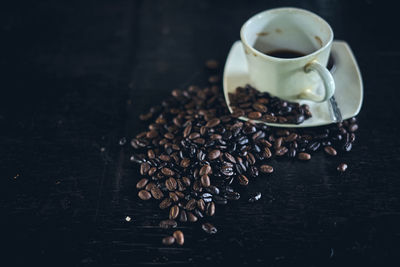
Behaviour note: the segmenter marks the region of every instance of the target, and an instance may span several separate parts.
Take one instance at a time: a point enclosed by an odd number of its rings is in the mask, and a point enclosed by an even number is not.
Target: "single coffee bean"
[[[164,195],[160,189],[156,186],[155,186],[153,187],[152,187],[150,191],[151,191],[151,195],[154,196],[152,197],[158,200],[162,199],[164,196]]]
[[[185,210],[181,210],[180,213],[180,221],[183,222],[187,222],[188,218],[187,220],[187,215]]]
[[[140,167],[140,174],[142,175],[146,175],[150,168],[150,165],[146,162],[145,162],[141,164]]]
[[[250,197],[248,201],[251,203],[258,201],[261,197],[261,192],[259,192],[255,193],[252,197]]]
[[[151,196],[150,192],[149,192],[145,190],[140,190],[138,194],[139,198],[143,200],[147,200],[151,198]]]
[[[184,243],[184,235],[182,231],[178,230],[173,233],[173,237],[174,237],[178,245],[183,245]]]
[[[188,221],[191,222],[195,222],[199,219],[191,212],[187,212]]]
[[[206,210],[206,214],[209,216],[214,216],[215,212],[215,206],[214,202],[211,202],[207,204]]]
[[[248,185],[249,181],[247,177],[244,175],[242,174],[238,176],[238,178],[239,184],[244,186]]]
[[[158,136],[158,132],[154,130],[152,130],[148,132],[147,131],[146,136],[147,138],[152,139],[156,138]]]
[[[298,159],[303,160],[309,160],[311,159],[311,155],[307,153],[303,152],[298,154]]]
[[[175,205],[171,207],[170,210],[169,215],[169,219],[172,219],[173,220],[177,218],[179,214],[179,207],[176,205]]]
[[[143,178],[136,184],[136,188],[139,189],[141,189],[145,187],[149,180],[145,178]]]
[[[274,170],[272,166],[265,164],[264,164],[260,166],[260,171],[264,173],[272,173]]]
[[[324,151],[328,154],[332,156],[336,156],[337,155],[337,151],[332,147],[330,146],[326,146],[325,148],[324,146]]]
[[[175,191],[177,187],[177,181],[172,177],[169,178],[165,181],[165,185],[168,190],[171,191]]]
[[[207,233],[209,234],[213,234],[217,233],[217,229],[216,227],[209,223],[203,223],[202,225],[202,229]]]
[[[220,122],[220,119],[216,118],[209,120],[205,126],[209,128],[212,128],[220,124],[221,120]]]
[[[190,124],[186,126],[183,132],[183,137],[186,138],[190,135],[192,127],[192,125]]]
[[[148,172],[148,175],[151,176],[152,176],[156,173],[157,169],[156,167],[151,167]]]
[[[346,163],[342,163],[337,167],[337,171],[341,172],[345,172],[346,171],[348,166],[347,165]]]
[[[287,148],[283,146],[275,150],[275,155],[278,156],[282,156],[288,152],[288,148]]]
[[[179,199],[178,195],[174,192],[169,192],[169,196],[172,201],[174,202],[178,202],[179,200]]]
[[[262,113],[258,111],[253,111],[255,112],[251,112],[247,114],[247,117],[250,119],[260,119],[262,117]]]
[[[358,125],[356,124],[351,124],[348,129],[349,129],[350,132],[354,132],[358,130]]]
[[[161,172],[166,176],[172,176],[176,173],[174,171],[169,168],[165,167],[161,169]]]
[[[171,245],[175,242],[175,238],[172,236],[166,236],[168,237],[164,237],[162,240],[162,243],[165,245]]]
[[[221,152],[219,152],[221,151],[216,149],[214,150],[213,150],[208,153],[208,157],[210,160],[214,160],[220,157]]]
[[[197,202],[197,206],[199,210],[203,212],[204,210],[205,212],[205,203],[203,199],[198,199]]]
[[[201,185],[204,187],[209,187],[210,185],[210,180],[209,176],[205,174],[206,175],[201,176]]]
[[[190,199],[186,204],[185,209],[190,211],[193,210],[195,209],[193,208],[195,208],[197,204],[196,199]]]
[[[165,209],[171,206],[172,202],[172,199],[170,198],[165,198],[164,200],[160,202],[159,207],[161,209]]]
[[[167,219],[169,220],[164,220],[160,221],[159,226],[164,229],[175,228],[177,227],[177,222],[174,220],[173,220]]]
[[[208,59],[210,60],[207,60],[205,64],[208,69],[213,70],[217,69],[219,65],[218,61],[217,61],[213,59]]]
[[[190,162],[191,163],[189,158],[185,158],[180,162],[180,166],[184,168],[186,168],[190,166]]]

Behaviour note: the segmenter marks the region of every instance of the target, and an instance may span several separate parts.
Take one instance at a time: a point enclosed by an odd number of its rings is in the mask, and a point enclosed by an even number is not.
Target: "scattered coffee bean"
[[[148,200],[152,197],[151,196],[150,192],[149,192],[145,190],[140,190],[138,194],[139,198],[143,200]]]
[[[324,151],[328,154],[332,156],[336,156],[337,155],[337,151],[332,147],[330,146],[326,146],[324,149]]]
[[[260,169],[261,172],[266,173],[272,173],[274,170],[272,166],[266,164],[262,164],[264,165],[261,165],[259,169]]]
[[[166,236],[168,237],[164,237],[162,240],[162,243],[165,245],[171,245],[175,242],[175,238],[172,236]]]
[[[207,60],[205,64],[208,69],[213,70],[217,69],[219,65],[218,61],[217,61],[213,59],[208,59],[210,60]]]
[[[145,178],[144,178],[140,180],[139,181],[136,185],[137,190],[138,189],[141,189],[145,187],[149,180]]]
[[[261,197],[261,192],[257,192],[254,196],[250,197],[248,201],[251,203],[258,201]]]
[[[159,223],[160,228],[167,229],[172,228],[176,228],[177,226],[177,222],[175,220],[167,219],[169,220],[164,220]]]
[[[162,199],[164,196],[164,195],[160,189],[156,186],[153,186],[150,191],[152,196],[154,196],[152,197],[158,200]]]
[[[213,234],[217,233],[217,229],[216,227],[209,223],[203,223],[202,225],[202,229],[207,233],[209,234]]]
[[[298,158],[301,160],[309,160],[311,159],[311,155],[307,153],[303,152],[298,154]]]
[[[341,172],[345,172],[347,169],[348,165],[346,163],[342,163],[337,167],[337,171]]]
[[[176,205],[175,205],[170,208],[169,219],[173,220],[177,218],[179,214],[179,207]]]
[[[184,235],[182,231],[178,230],[173,233],[173,237],[174,237],[177,243],[177,244],[182,245],[184,244]]]

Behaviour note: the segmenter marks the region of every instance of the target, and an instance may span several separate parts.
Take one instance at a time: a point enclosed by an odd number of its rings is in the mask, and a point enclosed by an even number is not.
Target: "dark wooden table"
[[[233,266],[260,264],[264,266],[396,266],[400,261],[400,157],[399,106],[400,45],[398,34],[398,9],[380,1],[303,1],[299,4],[292,1],[181,1],[32,1],[3,3],[0,9],[1,57],[0,154],[1,266],[124,266],[182,264],[204,265],[229,263]],[[138,201],[135,185],[139,175],[137,166],[129,163],[130,148],[117,145],[121,137],[132,137],[146,126],[137,119],[138,115],[170,94],[171,89],[184,87],[205,77],[203,62],[210,57],[223,63],[233,42],[239,38],[239,29],[244,21],[257,12],[277,6],[298,6],[318,13],[330,23],[337,39],[346,40],[353,49],[363,75],[365,99],[359,118],[360,127],[354,149],[340,159],[329,159],[321,153],[307,163],[283,161],[273,162],[276,170],[270,179],[256,179],[242,195],[260,190],[264,197],[252,206],[243,199],[218,211],[214,222],[219,228],[218,235],[206,236],[198,225],[184,227],[186,242],[184,247],[163,247],[160,240],[165,233],[156,226],[163,215],[157,211],[156,204]],[[334,169],[342,161],[349,163],[349,170],[341,176]],[[125,221],[126,216],[133,218],[130,222]]]

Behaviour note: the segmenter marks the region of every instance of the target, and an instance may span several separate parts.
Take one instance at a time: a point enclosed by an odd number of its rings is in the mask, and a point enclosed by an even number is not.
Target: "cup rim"
[[[242,26],[240,31],[240,35],[242,43],[253,52],[265,59],[277,61],[283,61],[287,62],[300,60],[317,55],[321,51],[325,49],[330,46],[333,40],[334,36],[333,31],[331,27],[328,22],[326,22],[323,18],[312,12],[304,9],[293,7],[280,7],[266,10],[258,13],[249,18]],[[326,44],[315,51],[309,54],[300,57],[292,58],[280,58],[267,55],[259,51],[247,43],[246,39],[244,37],[244,32],[246,27],[257,17],[266,13],[275,12],[283,12],[285,11],[294,11],[309,15],[315,18],[322,23],[326,25],[328,29],[330,34],[330,38]]]

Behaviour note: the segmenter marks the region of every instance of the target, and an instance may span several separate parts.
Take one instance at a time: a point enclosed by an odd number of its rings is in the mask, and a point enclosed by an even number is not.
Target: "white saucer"
[[[335,81],[336,88],[335,91],[335,98],[342,115],[343,119],[347,119],[357,115],[361,108],[363,97],[363,86],[360,72],[354,56],[348,44],[343,41],[333,41],[331,51],[335,66],[336,67],[332,75]],[[228,55],[224,70],[223,84],[225,99],[228,105],[230,112],[232,112],[228,95],[229,92],[235,92],[236,88],[247,84],[251,84],[248,77],[248,70],[245,56],[241,41],[236,41],[233,45]],[[331,117],[329,100],[323,103],[318,103],[305,100],[298,102],[301,104],[306,104],[310,106],[312,117],[299,124],[287,124],[267,123],[262,121],[254,120],[255,122],[259,122],[278,127],[308,127],[324,125],[333,123]],[[244,116],[239,119],[248,120]]]

